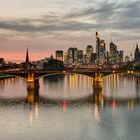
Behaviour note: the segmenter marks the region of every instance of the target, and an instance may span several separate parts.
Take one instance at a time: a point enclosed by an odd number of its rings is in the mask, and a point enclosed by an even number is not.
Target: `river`
[[[40,89],[33,90],[27,89],[27,85],[26,81],[19,77],[0,80],[0,140],[40,140],[108,140],[140,140],[140,132],[139,134],[140,124],[140,80],[129,76],[121,75],[111,75],[104,78],[103,79],[102,83],[99,84],[100,90],[94,87],[93,79],[87,76],[75,74],[69,74],[65,75],[50,76],[39,79],[38,84]]]

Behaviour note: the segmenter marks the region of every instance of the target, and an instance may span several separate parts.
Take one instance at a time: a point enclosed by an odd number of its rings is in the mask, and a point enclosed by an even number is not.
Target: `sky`
[[[48,57],[52,54],[55,55],[55,50],[62,50],[66,51],[70,47],[76,47],[85,50],[87,45],[91,44],[94,48],[95,52],[95,32],[98,31],[101,39],[105,40],[108,50],[109,48],[109,43],[111,40],[118,46],[118,50],[124,50],[126,55],[130,55],[131,52],[134,52],[134,48],[137,42],[140,44],[140,0],[0,0],[0,57],[4,57],[6,60],[24,60],[25,58],[26,49],[29,49],[30,58],[32,61],[47,57]]]

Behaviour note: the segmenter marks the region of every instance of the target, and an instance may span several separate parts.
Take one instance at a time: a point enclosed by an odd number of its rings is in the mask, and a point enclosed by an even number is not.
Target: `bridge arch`
[[[6,74],[2,76],[7,76],[7,78],[10,78],[17,77],[22,79],[26,81],[27,81],[27,78],[17,75],[13,74],[14,75],[10,74]],[[10,77],[8,77],[8,76],[9,76]]]
[[[47,74],[43,75],[36,78],[34,79],[37,80],[44,77],[50,76],[61,75],[70,74],[83,75],[87,77],[89,77],[93,79],[94,78],[83,73],[69,72],[64,73],[60,72],[56,73]]]
[[[124,74],[128,74],[126,73],[112,73],[107,75],[102,77],[102,80],[112,75],[117,75]]]

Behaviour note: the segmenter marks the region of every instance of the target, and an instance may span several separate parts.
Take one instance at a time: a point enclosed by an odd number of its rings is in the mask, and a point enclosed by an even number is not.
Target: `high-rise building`
[[[110,44],[110,53],[111,61],[110,59],[111,63],[112,64],[117,64],[118,53],[117,49],[117,45],[115,45],[112,41]]]
[[[83,63],[84,55],[83,57],[84,53],[83,55],[83,50],[78,50],[77,54],[77,58],[78,64],[83,64]]]
[[[56,59],[62,61],[63,61],[63,51],[61,50],[57,50],[56,53]]]
[[[87,64],[91,64],[91,58],[93,51],[93,47],[90,45],[88,45],[86,49],[86,62]]]
[[[64,65],[67,65],[68,63],[68,57],[67,53],[64,53]]]
[[[96,32],[96,63],[99,64],[100,64],[100,39],[98,35],[98,32]]]
[[[91,58],[91,64],[95,64],[96,62],[96,53],[92,53]]]
[[[84,54],[84,58],[83,63],[86,64],[86,54]]]
[[[119,65],[121,63],[123,63],[124,54],[123,50],[119,50],[121,51],[118,51],[118,61]]]
[[[106,45],[104,40],[100,40],[99,35],[98,37],[98,32],[96,32],[96,62],[98,65],[102,65],[106,63]]]
[[[104,40],[101,40],[100,43],[100,54],[99,52],[100,62],[99,60],[100,65],[102,65],[106,63],[106,45]]]
[[[110,54],[107,50],[106,55],[106,64],[109,65],[110,63]]]
[[[77,48],[69,48],[67,52],[68,63],[70,64],[74,64],[78,62],[77,61],[78,52]]]
[[[138,47],[138,43],[136,46],[134,57],[134,61],[140,61],[140,51]]]

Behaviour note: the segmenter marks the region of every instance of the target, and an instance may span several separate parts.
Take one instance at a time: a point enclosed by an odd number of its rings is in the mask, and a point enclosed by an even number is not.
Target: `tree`
[[[48,62],[44,62],[43,66],[44,70],[58,71],[65,69],[64,68],[64,66],[63,61],[58,60],[54,59],[50,59]]]

